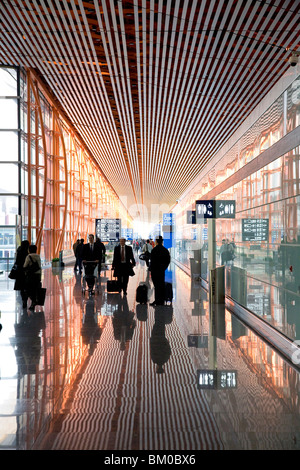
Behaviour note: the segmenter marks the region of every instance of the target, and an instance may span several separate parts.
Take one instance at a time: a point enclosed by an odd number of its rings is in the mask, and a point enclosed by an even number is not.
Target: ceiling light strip
[[[64,0],[65,8],[68,13],[68,17],[76,40],[77,45],[77,49],[81,52],[81,58],[83,62],[84,69],[88,70],[85,57],[87,51],[89,57],[89,61],[92,62],[89,52],[88,46],[86,42],[85,35],[81,31],[80,36],[85,47],[85,51],[78,40],[78,34],[76,34],[76,28],[72,17],[65,0]],[[95,116],[95,119],[101,119],[99,115],[99,110],[101,110],[101,106],[99,102],[96,106],[95,97],[98,102],[98,98],[97,93],[94,97],[91,88],[94,84],[92,80],[87,81],[89,82],[85,81],[85,93],[87,97],[91,95],[91,99],[94,104],[89,111],[90,117]],[[73,13],[77,22],[79,28],[80,28],[81,22],[78,15],[76,7],[73,0],[71,1],[73,8]],[[75,49],[76,46],[73,40],[72,35],[70,35],[70,39],[72,44]],[[108,141],[106,147],[105,145],[106,150],[110,148],[112,142],[108,143]],[[109,118],[109,114],[105,113],[108,120]],[[83,64],[78,64],[81,69]],[[121,157],[121,151],[117,152]],[[119,150],[120,150],[120,146],[118,146]],[[97,76],[97,81],[99,80]]]
[[[74,117],[74,111],[80,108],[86,109],[86,104],[90,102],[90,108],[93,109],[92,102],[93,104],[93,98],[91,102],[90,100],[92,93],[83,96],[79,96],[75,102],[75,95],[74,91],[82,89],[82,85],[75,74],[75,76],[70,78],[70,88],[69,85],[69,81],[62,78],[58,76],[58,80],[63,80],[61,84],[62,87],[65,87],[66,95],[65,106],[68,113],[71,118]],[[64,35],[64,30],[68,32],[69,39],[72,46],[73,46],[73,50],[78,50],[74,43],[70,32],[67,24],[66,24],[64,15],[62,11],[60,10],[61,16],[59,16],[63,19],[65,28],[62,31],[62,36],[65,40],[64,43],[69,51],[69,55],[73,55],[69,48],[68,41]],[[99,128],[98,119],[94,115],[90,115],[89,118],[95,121],[89,123],[91,127]],[[82,69],[81,58],[79,58],[80,62],[77,62],[77,68]],[[61,44],[59,36],[57,36],[55,44]],[[83,136],[86,135],[86,129],[81,127],[81,132],[83,129]],[[51,6],[53,14],[55,16],[55,11],[52,3]],[[57,18],[57,24],[59,24],[59,18]],[[104,128],[106,123],[102,122]],[[60,8],[60,4],[58,4],[58,10]],[[106,139],[106,134],[102,138]],[[104,145],[104,148],[107,148],[107,145]],[[73,29],[77,29],[74,26],[73,24]],[[50,17],[50,25],[52,21]],[[70,105],[67,104],[71,101]],[[98,149],[99,147],[99,141],[98,143]],[[61,67],[59,63],[59,68]],[[75,67],[76,69],[76,62]]]
[[[109,23],[108,12],[105,4],[103,4],[103,11],[107,32],[108,38],[112,59],[114,71],[115,82],[111,76],[114,92],[115,100],[119,115],[120,122],[123,123],[123,116],[126,116],[126,111],[122,99],[122,95],[119,82],[118,75],[118,69],[116,57],[111,32],[110,34]],[[122,124],[122,128],[127,139],[124,139],[129,160],[129,166],[126,167],[131,176],[131,184],[133,192],[139,191],[139,185],[135,186],[136,178],[132,178],[132,155],[130,145],[128,148],[128,144],[130,141],[126,127]],[[114,87],[115,83],[116,85],[117,89]],[[107,58],[109,62],[109,57],[107,57]],[[119,95],[117,92],[118,89]],[[117,34],[116,37],[117,40]]]
[[[140,149],[141,153],[140,157],[143,161],[145,158],[145,140],[144,119],[143,109],[142,88],[141,65],[140,37],[139,32],[139,11],[138,0],[134,0],[134,19],[135,29],[136,51],[137,81],[138,93],[139,115],[140,139]],[[143,34],[143,36],[143,42],[145,39]]]
[[[114,143],[114,148],[118,153],[120,160],[122,157],[122,153],[120,143],[116,136],[117,132],[115,123],[108,97],[106,92],[105,85],[103,79],[101,70],[95,49],[94,44],[93,38],[92,38],[89,25],[83,5],[80,3],[79,5],[81,13],[87,36],[88,36],[90,48],[86,45],[86,50],[91,68],[93,76],[93,80],[92,84],[94,88],[95,92],[95,96],[100,98],[101,102],[98,109],[103,112],[104,116],[103,115],[104,122],[108,123],[110,127],[110,135]],[[81,21],[77,15],[76,20],[77,18],[78,27],[80,27]],[[112,144],[112,142],[107,142],[108,149]],[[93,56],[91,56],[90,50],[92,51]],[[101,84],[101,87],[98,85]]]
[[[105,34],[106,29],[106,25],[104,26],[102,21],[101,14],[99,6],[99,2],[95,1],[95,6],[96,16],[98,23],[102,40],[102,44],[104,49],[106,60],[109,72],[110,77],[115,97],[115,91],[114,74],[111,63],[110,59],[110,55],[107,46],[107,42]],[[128,171],[128,169],[124,163],[124,155],[121,157],[119,157],[118,164],[117,166],[123,169]],[[128,183],[129,181],[128,186],[131,186],[129,175],[126,176],[129,178]],[[113,156],[113,160],[114,162],[114,158]],[[108,27],[109,29],[109,24]]]
[[[167,172],[169,169],[170,165],[170,161],[172,160],[169,155],[169,158],[167,159],[165,159],[167,163],[167,165],[162,173],[162,174]],[[177,160],[176,164],[178,165],[178,171],[180,171],[181,170],[181,166],[179,166],[185,164]],[[175,65],[173,68],[173,74],[176,74],[177,76],[177,71]],[[180,49],[180,40],[179,42],[179,47],[177,51],[177,55]],[[170,115],[168,118],[169,122],[172,118]],[[169,149],[169,154],[171,155],[172,150],[170,151]],[[178,105],[180,108],[181,103],[179,103]],[[175,135],[174,134],[174,133],[170,135]],[[174,99],[173,97],[172,95],[172,99]],[[177,106],[177,101],[176,104]],[[171,138],[170,136],[168,137]],[[181,123],[180,125],[182,125]]]
[[[188,115],[190,115],[190,111],[193,106],[192,101],[194,93],[188,93],[191,85],[191,80],[187,86],[187,91],[183,96],[183,102],[178,103],[176,114],[176,121],[180,124],[180,129],[178,128],[178,124],[175,130],[175,138],[173,148],[172,157],[169,161],[169,168],[171,168],[179,157],[178,153],[181,151],[183,156],[184,154],[186,159],[184,148],[185,148],[185,142],[193,140],[195,141],[195,132],[189,132],[189,127],[192,123],[188,123]],[[190,56],[188,61],[188,65],[193,62],[191,58],[194,48],[197,31],[195,28],[193,42],[191,46]],[[216,11],[214,15],[212,27],[211,29],[214,30],[214,22],[217,19],[220,12]],[[217,46],[217,38],[213,42],[213,46],[210,54],[214,56],[214,50]],[[198,86],[198,82],[194,79],[193,82],[194,83],[193,87],[194,89]],[[197,61],[194,61],[194,71],[197,66]],[[186,81],[180,81],[184,87]],[[192,116],[195,121],[195,114],[193,111]],[[213,70],[214,66],[214,60],[211,65]],[[199,15],[196,23],[199,25]],[[218,32],[217,37],[220,36],[220,32]],[[189,94],[189,101],[186,103]],[[194,77],[194,73],[190,75]],[[201,80],[201,76],[197,78]],[[223,18],[226,18],[225,13]],[[203,73],[205,74],[205,69]],[[222,23],[220,27],[222,27]]]
[[[129,108],[130,115],[128,117],[128,121],[130,125],[130,131],[133,147],[134,156],[136,161],[135,162],[137,170],[137,177],[139,181],[142,201],[143,201],[143,186],[142,175],[140,174],[139,159],[137,142],[137,138],[135,130],[135,119],[133,106],[131,89],[130,74],[128,55],[126,37],[126,33],[124,19],[124,15],[123,11],[122,2],[118,3],[120,18],[121,36],[124,55],[124,62],[125,70],[126,84],[125,91],[127,91],[127,97]]]
[[[148,125],[149,130],[148,133],[148,141],[147,148],[148,146],[147,158],[145,162],[145,166],[143,170],[145,175],[145,181],[149,184],[148,182],[153,170],[152,166],[153,162],[155,132],[158,124],[157,121],[156,109],[157,95],[158,65],[160,53],[159,42],[160,44],[160,33],[162,14],[161,16],[162,8],[162,3],[160,0],[159,2],[156,14],[157,14],[156,49],[156,54],[155,58],[153,53],[154,39],[154,35],[155,21],[154,23],[155,5],[154,0],[152,0],[150,6],[150,35],[149,58],[150,63],[149,66],[149,86],[148,115],[149,124]],[[153,98],[151,103],[151,97]]]
[[[171,46],[169,47],[170,51],[169,56],[167,52],[169,27],[171,2],[167,2],[166,8],[165,25],[162,47],[161,69],[159,87],[159,98],[157,108],[157,114],[160,125],[157,127],[155,143],[155,149],[153,155],[153,172],[151,180],[152,184],[156,185],[160,178],[160,175],[163,174],[161,166],[163,153],[162,154],[163,139],[165,132],[165,128],[168,118],[168,110],[166,107],[166,101],[167,103],[169,85],[171,64],[173,55],[173,49],[172,45],[175,37],[174,26],[176,30],[177,20],[178,19],[173,17],[171,36]],[[177,1],[175,7],[175,12],[177,12],[179,8],[179,1]]]
[[[128,92],[127,83],[127,77],[130,78],[126,70],[129,71],[128,62],[128,57],[126,43],[124,40],[125,36],[125,31],[122,8],[122,3],[118,2],[120,17],[121,39],[118,34],[118,28],[114,9],[113,8],[114,3],[111,0],[112,16],[115,34],[115,40],[117,48],[117,54],[120,71],[120,73],[117,77],[117,81],[120,82],[120,76],[121,78],[122,88],[118,82],[119,95],[122,111],[120,114],[120,118],[126,118],[126,120],[124,119],[123,129],[127,138],[132,175],[134,175],[134,181],[135,189],[141,198],[141,185],[137,155],[137,147],[134,129],[134,116],[131,97]],[[124,71],[122,58],[124,59],[125,71]],[[121,48],[121,42],[123,46],[123,52]]]
[[[174,162],[173,155],[174,157],[174,148],[176,141],[182,133],[182,129],[185,125],[185,122],[178,119],[178,115],[183,113],[184,103],[188,96],[180,91],[185,88],[188,78],[184,73],[183,67],[185,66],[185,61],[188,50],[188,45],[190,41],[190,36],[191,30],[187,27],[188,32],[186,34],[184,45],[184,52],[182,55],[180,50],[181,48],[182,35],[184,30],[184,25],[186,21],[192,24],[194,20],[195,9],[197,4],[195,1],[191,10],[190,17],[186,20],[186,12],[184,8],[180,28],[182,32],[180,34],[178,38],[177,47],[175,54],[175,60],[173,68],[173,75],[170,88],[174,93],[169,95],[169,99],[176,103],[176,106],[169,106],[170,112],[168,119],[168,127],[167,132],[168,138],[164,147],[164,153],[170,155],[170,158],[166,159],[162,173],[168,173]],[[187,64],[189,65],[191,58],[187,59]]]

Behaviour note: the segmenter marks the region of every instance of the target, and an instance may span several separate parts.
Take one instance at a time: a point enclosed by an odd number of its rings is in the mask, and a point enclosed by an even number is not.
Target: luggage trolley
[[[97,267],[98,263],[94,261],[86,261],[83,263],[84,273],[82,280],[82,294],[84,295],[86,291],[88,291],[90,295],[94,295],[96,290],[97,293],[99,293],[99,281],[97,275],[95,275],[95,271]]]

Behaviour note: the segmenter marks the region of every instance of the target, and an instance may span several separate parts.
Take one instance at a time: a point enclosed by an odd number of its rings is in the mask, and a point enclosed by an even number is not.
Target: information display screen
[[[100,238],[102,242],[115,242],[119,241],[120,236],[121,232],[121,219],[96,219],[95,224],[96,222],[96,237]]]
[[[242,219],[242,241],[268,241],[269,227],[269,219]]]

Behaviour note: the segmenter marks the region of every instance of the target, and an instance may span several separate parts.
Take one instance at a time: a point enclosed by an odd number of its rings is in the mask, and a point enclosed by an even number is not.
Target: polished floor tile
[[[166,275],[167,281],[172,282],[174,297],[172,305],[154,307],[136,304],[135,293],[137,285],[143,280],[149,286],[149,300],[153,299],[152,281],[142,261],[135,269],[136,275],[130,279],[127,297],[106,293],[106,282],[110,275],[110,271],[102,272],[98,290],[93,297],[82,289],[82,278],[74,273],[71,265],[63,270],[43,269],[43,285],[48,289],[45,307],[37,307],[35,313],[23,308],[18,293],[13,290],[13,283],[3,275],[0,279],[1,300],[0,365],[0,449],[85,450],[275,450],[300,450],[300,391],[299,370],[287,362],[272,348],[221,305],[210,314],[207,292],[174,264]]]

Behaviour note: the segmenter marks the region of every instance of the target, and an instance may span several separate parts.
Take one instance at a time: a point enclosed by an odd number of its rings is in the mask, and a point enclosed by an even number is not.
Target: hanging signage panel
[[[234,200],[223,200],[225,201],[220,200],[216,200],[215,203],[215,217],[218,218],[235,218],[235,209],[236,201]]]
[[[208,219],[233,218],[235,218],[236,202],[235,200],[196,200],[196,223],[200,223]]]
[[[210,219],[215,218],[215,201],[213,200],[197,200],[196,203],[196,222],[199,223],[203,222],[204,219]]]
[[[134,236],[133,238],[133,229],[129,228],[122,228],[121,231],[122,238],[123,237],[127,240],[133,240]]]
[[[163,216],[163,224],[161,224],[165,227],[168,226],[173,227],[171,226],[175,225],[175,215],[171,213],[164,213]]]
[[[187,224],[196,224],[196,211],[192,210],[193,211],[187,211]]]

